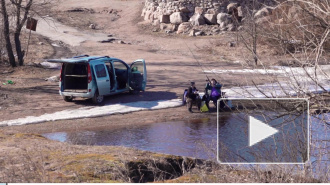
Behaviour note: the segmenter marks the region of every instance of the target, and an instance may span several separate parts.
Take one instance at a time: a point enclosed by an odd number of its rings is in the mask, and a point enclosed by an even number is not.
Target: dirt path
[[[45,17],[41,19],[40,19],[38,23],[38,29],[35,33],[43,36],[55,41],[58,40],[73,47],[78,46],[83,42],[88,41],[86,40],[95,41],[100,41],[105,40],[108,38],[106,34],[99,33],[87,32],[86,33],[82,32],[81,31],[69,26],[67,26],[57,21],[50,17]]]

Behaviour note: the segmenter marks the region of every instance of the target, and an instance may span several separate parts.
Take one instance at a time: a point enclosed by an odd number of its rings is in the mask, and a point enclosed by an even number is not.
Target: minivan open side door
[[[110,80],[109,75],[106,69],[105,63],[104,62],[100,62],[97,61],[93,62],[93,68],[95,76],[96,80],[95,78],[98,87],[99,95],[106,95],[110,94]]]
[[[140,91],[144,91],[146,87],[147,79],[147,73],[145,61],[144,59],[138,59],[131,64],[130,69],[130,78],[129,83],[130,87],[134,90]]]

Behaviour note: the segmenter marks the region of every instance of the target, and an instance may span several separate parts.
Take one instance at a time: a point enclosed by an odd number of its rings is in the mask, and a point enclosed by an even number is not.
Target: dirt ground
[[[217,36],[189,37],[184,35],[168,34],[157,32],[153,32],[140,16],[144,0],[99,0],[95,1],[85,0],[63,0],[51,9],[48,15],[69,26],[75,27],[85,33],[92,33],[97,32],[111,35],[129,44],[109,43],[103,43],[92,41],[84,41],[80,46],[72,47],[57,40],[50,40],[39,35],[32,33],[29,52],[25,60],[25,66],[13,68],[4,63],[0,64],[0,121],[20,118],[28,116],[36,116],[52,112],[89,106],[95,106],[89,101],[78,99],[70,103],[64,102],[58,91],[58,82],[44,81],[48,77],[59,75],[60,69],[45,69],[37,65],[47,59],[69,57],[82,54],[111,56],[122,59],[128,63],[140,58],[144,58],[147,64],[148,80],[146,91],[136,95],[125,93],[105,98],[105,103],[109,104],[167,99],[181,98],[184,89],[189,86],[190,81],[195,81],[198,89],[203,90],[206,78],[203,70],[215,68],[226,69],[240,69],[243,65],[234,61],[245,61],[247,55],[243,46],[229,47],[228,43],[236,40],[236,36],[232,33],[227,33]],[[34,145],[40,145],[39,149],[41,151],[49,145],[48,152],[54,148],[58,150],[72,147],[76,150],[89,151],[89,146],[71,146],[47,140],[38,136],[31,136],[34,142],[26,142],[26,137],[15,137],[21,133],[37,134],[84,129],[113,127],[134,124],[149,124],[160,122],[210,117],[215,118],[217,113],[213,110],[209,113],[200,113],[194,108],[195,113],[189,113],[185,106],[151,111],[144,111],[93,118],[49,122],[29,125],[5,127],[0,128],[2,136],[2,144],[7,147],[0,147],[3,155],[14,148],[22,150],[22,145],[17,143],[23,142],[29,150],[33,150]],[[226,87],[249,83],[240,77],[240,75],[226,74],[208,74],[208,78],[215,78]],[[267,81],[268,77],[258,77],[257,83]],[[97,25],[95,30],[88,29],[90,24]],[[2,85],[9,80],[13,80],[14,84]],[[77,8],[86,10],[77,12],[69,11]],[[23,38],[27,39],[27,32],[23,32]],[[51,46],[54,42],[61,47]],[[8,142],[7,138],[15,138]],[[108,13],[111,9],[115,13]],[[107,151],[114,149],[101,149]],[[30,181],[43,181],[39,179]],[[245,80],[251,77],[245,76]]]
[[[59,41],[53,41],[33,33],[29,48],[29,53],[24,64],[39,63],[50,58],[64,58],[84,54],[110,56],[122,59],[128,63],[130,63],[139,58],[143,58],[147,61],[148,81],[146,91],[137,96],[133,96],[126,94],[118,95],[106,98],[105,103],[111,103],[166,99],[181,98],[184,89],[189,86],[190,81],[195,81],[198,89],[203,90],[207,77],[218,79],[226,88],[240,84],[247,84],[248,75],[243,81],[241,75],[227,74],[204,74],[203,70],[216,68],[225,69],[239,69],[243,66],[235,61],[244,61],[245,55],[242,51],[244,47],[240,46],[233,48],[227,46],[228,42],[235,41],[235,35],[231,33],[209,37],[190,37],[182,35],[159,33],[152,32],[140,16],[143,1],[111,1],[111,4],[106,1],[75,1],[71,0],[62,2],[53,7],[52,11],[47,13],[63,23],[91,34],[95,32],[110,34],[128,44],[108,43],[101,43],[93,41],[84,41],[81,46],[71,47]],[[1,64],[2,71],[0,75],[1,82],[14,81],[15,85],[1,85],[0,93],[1,103],[0,121],[30,116],[36,116],[56,111],[93,105],[89,102],[80,100],[69,103],[64,102],[58,94],[58,83],[45,81],[46,78],[60,74],[59,69],[44,69],[34,65],[12,68],[5,64]],[[92,10],[92,11],[70,12],[76,8]],[[169,114],[177,113],[171,109],[167,109],[160,111]],[[124,115],[125,119],[135,117],[135,113]],[[256,82],[266,81],[268,77],[259,77]],[[96,30],[91,30],[88,26],[92,23],[96,25]],[[183,115],[188,116],[184,107],[181,107]],[[103,13],[115,9],[116,14]],[[61,47],[51,46],[55,43]]]

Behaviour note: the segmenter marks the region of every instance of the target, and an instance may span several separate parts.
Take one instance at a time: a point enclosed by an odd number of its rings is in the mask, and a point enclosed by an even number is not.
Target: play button
[[[278,130],[258,120],[251,116],[249,116],[249,145],[250,147],[267,138],[279,132],[278,131]]]
[[[276,98],[246,99],[232,98],[230,100],[232,105],[230,109],[219,110],[218,117],[217,159],[222,164],[303,164],[309,160],[309,108],[309,104],[307,100],[294,98]]]

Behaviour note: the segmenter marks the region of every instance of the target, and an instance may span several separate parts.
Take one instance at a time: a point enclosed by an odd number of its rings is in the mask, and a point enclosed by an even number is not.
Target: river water
[[[119,128],[111,129],[76,131],[78,132],[61,132],[44,134],[45,137],[54,140],[76,144],[87,145],[100,145],[123,146],[130,147],[155,152],[177,155],[187,156],[205,159],[215,158],[216,150],[216,143],[217,125],[216,120],[212,121],[207,118],[204,119],[158,123],[137,126],[131,125]]]
[[[87,145],[125,146],[153,152],[192,157],[204,159],[217,160],[217,119],[203,118],[201,119],[196,119],[172,122],[167,122],[142,125],[132,125],[106,129],[84,130],[79,130],[72,132],[59,132],[42,134],[46,137],[50,139],[74,144]],[[324,120],[329,120],[329,114],[324,114],[310,119],[311,131],[310,160],[317,169],[313,170],[316,173],[322,172],[329,170],[330,146],[329,138],[330,131],[328,125],[324,124]],[[232,150],[236,150],[247,144],[247,124],[243,124],[234,114],[226,113],[219,118],[219,137],[224,144]],[[265,140],[266,145],[271,145],[275,137]],[[229,159],[234,159],[230,153],[226,153]],[[234,142],[233,138],[238,138]],[[294,158],[298,160],[302,158]],[[285,134],[290,136],[290,133]],[[259,145],[262,147],[265,145]]]

